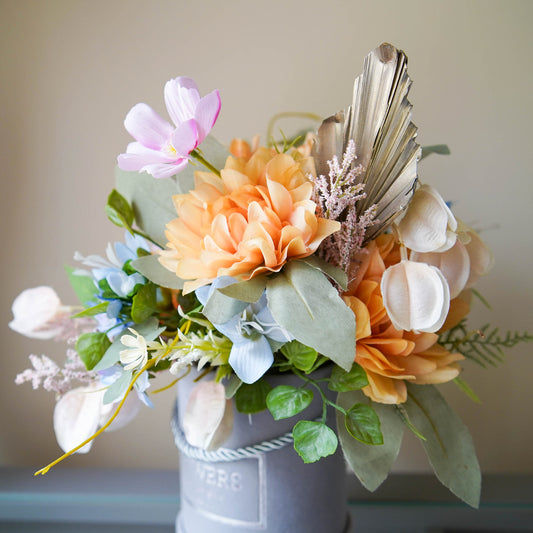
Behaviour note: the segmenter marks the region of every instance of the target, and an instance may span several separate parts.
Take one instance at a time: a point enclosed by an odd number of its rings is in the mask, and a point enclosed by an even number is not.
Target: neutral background
[[[28,340],[7,329],[12,299],[25,288],[45,284],[54,286],[65,303],[75,303],[62,267],[72,263],[73,252],[103,254],[107,242],[121,238],[122,233],[107,221],[103,208],[112,185],[115,159],[130,140],[121,123],[132,105],[144,100],[164,115],[163,84],[177,75],[193,76],[204,94],[218,87],[222,98],[222,111],[214,132],[221,141],[263,133],[271,114],[282,111],[313,111],[326,117],[350,103],[353,78],[360,73],[365,54],[385,40],[407,52],[413,85],[410,95],[421,144],[448,143],[453,154],[447,157],[433,156],[420,166],[420,179],[437,186],[459,217],[480,229],[496,257],[496,268],[478,287],[494,307],[491,313],[476,307],[471,324],[480,326],[488,320],[504,329],[532,330],[532,170],[531,127],[533,120],[532,45],[533,1],[317,1],[152,1],[128,0],[55,1],[1,0],[0,5],[1,78],[0,109],[2,282],[0,315],[2,362],[0,377],[0,464],[43,466],[60,454],[52,431],[53,394],[13,385],[15,375],[27,367],[27,355],[45,353],[61,362],[65,353],[63,345]],[[533,473],[533,440],[532,407],[533,344],[509,351],[505,365],[485,370],[466,362],[464,376],[484,402],[476,406],[451,384],[442,389],[472,431],[485,472]],[[155,410],[146,409],[128,428],[101,436],[89,455],[72,457],[67,466],[176,468],[178,456],[170,438],[169,421],[173,392],[154,397]],[[430,470],[417,442],[408,437],[395,470],[412,471]]]

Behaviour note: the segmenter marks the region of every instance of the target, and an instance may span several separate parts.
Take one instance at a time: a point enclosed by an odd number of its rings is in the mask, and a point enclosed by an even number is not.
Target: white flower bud
[[[71,390],[62,396],[55,405],[53,420],[54,429],[57,441],[59,445],[66,453],[80,444],[85,440],[93,435],[97,431],[101,415],[102,403],[104,391],[93,387],[81,387]],[[76,452],[78,453],[88,453],[92,445],[92,440]]]
[[[402,242],[410,249],[417,252],[441,252],[449,249],[455,244],[456,238],[457,222],[454,216],[438,192],[429,185],[422,185],[415,193],[404,216],[398,224],[398,229]]]
[[[225,390],[223,385],[214,381],[202,381],[195,386],[190,395],[186,408],[183,420],[183,429],[188,442],[192,445],[207,450],[216,450],[230,435],[233,428],[233,406],[231,400],[225,399]]]
[[[12,304],[13,320],[9,323],[9,327],[15,331],[30,338],[41,339],[51,339],[60,334],[62,330],[62,326],[58,322],[68,313],[68,308],[62,306],[60,300],[55,291],[51,287],[45,286],[40,286],[33,288],[27,289],[20,293],[15,299]]]
[[[450,298],[448,284],[439,269],[429,265],[406,260],[402,261],[388,268],[382,276],[381,289],[384,305],[394,327],[399,330],[423,332],[434,332],[440,329],[448,313]]]

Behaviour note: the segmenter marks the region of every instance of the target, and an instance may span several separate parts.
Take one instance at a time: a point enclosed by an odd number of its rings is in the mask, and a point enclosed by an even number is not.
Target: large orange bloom
[[[399,252],[392,235],[382,235],[368,245],[365,252],[360,254],[360,264],[356,279],[351,283],[348,291],[343,297],[345,302],[352,310],[356,316],[356,362],[364,368],[370,384],[362,390],[367,396],[380,403],[395,404],[405,402],[407,398],[405,380],[420,384],[428,384],[443,383],[455,378],[460,372],[458,361],[464,359],[461,354],[451,353],[437,343],[438,335],[434,333],[417,333],[396,330],[392,325],[384,306],[380,288],[381,277],[388,266],[399,261]]]
[[[245,280],[262,273],[279,271],[288,259],[305,257],[315,252],[322,240],[339,229],[340,223],[315,216],[316,204],[312,201],[313,185],[305,175],[315,170],[311,159],[277,153],[260,147],[250,157],[228,158],[220,177],[207,172],[195,172],[195,189],[187,194],[173,197],[178,217],[167,225],[168,250],[162,251],[160,263],[186,281],[183,292],[189,292],[212,281],[217,277],[226,275]]]

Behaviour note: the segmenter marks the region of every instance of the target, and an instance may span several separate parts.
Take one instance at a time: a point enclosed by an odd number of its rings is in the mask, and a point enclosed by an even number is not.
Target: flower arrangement
[[[194,80],[182,77],[168,81],[163,94],[172,125],[145,104],[134,105],[124,122],[134,140],[118,158],[117,183],[105,209],[110,221],[125,229],[125,242],[107,246],[106,257],[74,255],[84,267],[66,271],[82,307],[64,306],[51,287],[39,287],[22,292],[13,303],[12,329],[30,337],[67,341],[67,361],[62,368],[45,356],[30,355],[32,366],[15,379],[57,393],[53,427],[64,455],[37,473],[42,473],[73,452],[88,452],[94,438],[106,429],[116,429],[130,421],[143,404],[150,406],[150,381],[158,372],[171,374],[170,387],[194,366],[202,372],[183,422],[189,444],[210,450],[221,446],[231,431],[230,398],[241,412],[254,413],[267,408],[276,420],[302,413],[317,394],[325,405],[322,419],[297,421],[293,430],[294,447],[305,463],[333,454],[340,443],[349,465],[367,488],[375,490],[387,476],[399,450],[405,427],[419,437],[438,477],[456,495],[475,507],[479,502],[480,472],[470,435],[434,385],[452,381],[474,396],[460,376],[462,361],[493,362],[505,348],[532,337],[512,333],[501,339],[496,330],[468,328],[467,321],[476,280],[491,270],[492,254],[475,231],[456,218],[437,191],[417,178],[417,163],[431,153],[446,153],[446,146],[419,147],[407,97],[410,82],[404,53],[385,43],[367,56],[362,75],[355,80],[353,105],[323,121],[317,132],[260,146],[258,141],[233,140],[228,149],[209,134],[222,107],[218,90],[201,97]],[[290,372],[301,378],[302,387],[269,386],[270,375]],[[328,366],[327,387],[338,394],[335,402],[325,397],[313,371]],[[337,431],[325,424],[327,407],[337,412]],[[215,379],[205,383],[201,377],[214,372]]]

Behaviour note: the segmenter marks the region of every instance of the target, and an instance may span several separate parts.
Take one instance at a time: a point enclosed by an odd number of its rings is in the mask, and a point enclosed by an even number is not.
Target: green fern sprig
[[[439,343],[451,352],[458,352],[466,357],[471,359],[484,367],[488,365],[495,366],[504,360],[505,356],[503,348],[511,348],[522,342],[529,342],[533,341],[533,335],[526,332],[522,333],[510,331],[507,331],[503,336],[499,335],[499,328],[492,328],[488,323],[477,330],[467,330],[465,319],[453,328],[442,334],[439,339]]]

